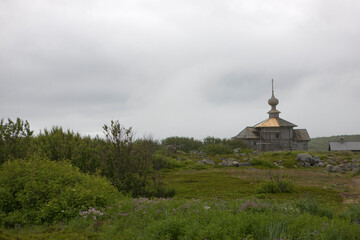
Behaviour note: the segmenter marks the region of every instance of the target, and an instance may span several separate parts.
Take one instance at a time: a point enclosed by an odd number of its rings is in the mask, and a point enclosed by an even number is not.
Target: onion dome
[[[279,101],[276,97],[275,99],[274,92],[274,81],[272,78],[272,96],[268,101],[268,103],[271,107],[271,109],[268,113],[270,118],[279,118],[279,114],[281,112],[277,110],[276,107],[279,103]]]

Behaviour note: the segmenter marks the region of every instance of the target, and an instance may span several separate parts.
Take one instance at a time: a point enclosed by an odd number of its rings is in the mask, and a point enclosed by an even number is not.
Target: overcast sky
[[[138,137],[151,134],[156,140],[171,136],[186,136],[200,139],[207,136],[224,137],[233,137],[247,126],[252,126],[267,118],[270,107],[267,102],[271,95],[271,78],[275,79],[275,95],[279,100],[280,117],[308,130],[311,137],[351,134],[360,134],[360,1],[354,0],[189,0],[79,0],[0,0],[0,118],[21,118],[28,121],[35,132],[56,125],[85,134],[102,135],[102,125],[118,119],[125,127],[133,126]]]

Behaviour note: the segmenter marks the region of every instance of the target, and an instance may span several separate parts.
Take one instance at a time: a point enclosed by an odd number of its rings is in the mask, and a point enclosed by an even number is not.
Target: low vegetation
[[[247,149],[243,143],[235,140],[210,137],[200,140],[183,137],[172,137],[159,141],[149,138],[135,139],[132,129],[123,127],[119,122],[113,121],[103,127],[105,138],[83,136],[70,130],[65,131],[60,127],[45,129],[35,137],[28,122],[20,119],[14,120],[0,121],[0,239],[357,239],[360,234],[359,171],[349,172],[326,172],[324,167],[304,167],[297,164],[296,157],[300,152],[274,152],[258,153]],[[342,152],[310,152],[327,164],[335,164],[360,161],[360,153]],[[236,164],[226,167],[220,165],[225,161]]]

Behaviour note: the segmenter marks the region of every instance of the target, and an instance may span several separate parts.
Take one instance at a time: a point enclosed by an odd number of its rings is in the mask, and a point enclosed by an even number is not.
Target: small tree
[[[30,125],[28,121],[24,121],[19,118],[17,118],[15,122],[9,118],[7,123],[4,122],[4,118],[0,120],[0,165],[10,158],[25,158],[27,155],[30,148],[31,140],[33,133],[30,129]]]
[[[148,197],[152,196],[165,197],[173,196],[174,192],[165,188],[162,183],[159,176],[153,168],[153,155],[159,146],[156,142],[149,138],[140,139],[135,141],[132,139],[134,138],[132,128],[127,129],[121,126],[118,121],[111,121],[111,126],[105,125],[103,127],[107,143],[107,149],[106,156],[103,160],[103,164],[104,173],[113,183],[118,189],[126,192],[130,192],[133,196],[144,196]]]

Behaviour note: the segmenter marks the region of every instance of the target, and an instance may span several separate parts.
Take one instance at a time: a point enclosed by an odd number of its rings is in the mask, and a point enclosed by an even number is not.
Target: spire
[[[281,112],[277,110],[276,107],[278,105],[279,101],[276,97],[275,99],[274,92],[274,81],[272,78],[272,97],[268,100],[268,104],[271,106],[271,110],[268,112],[269,116],[269,118],[279,118],[279,114]]]

